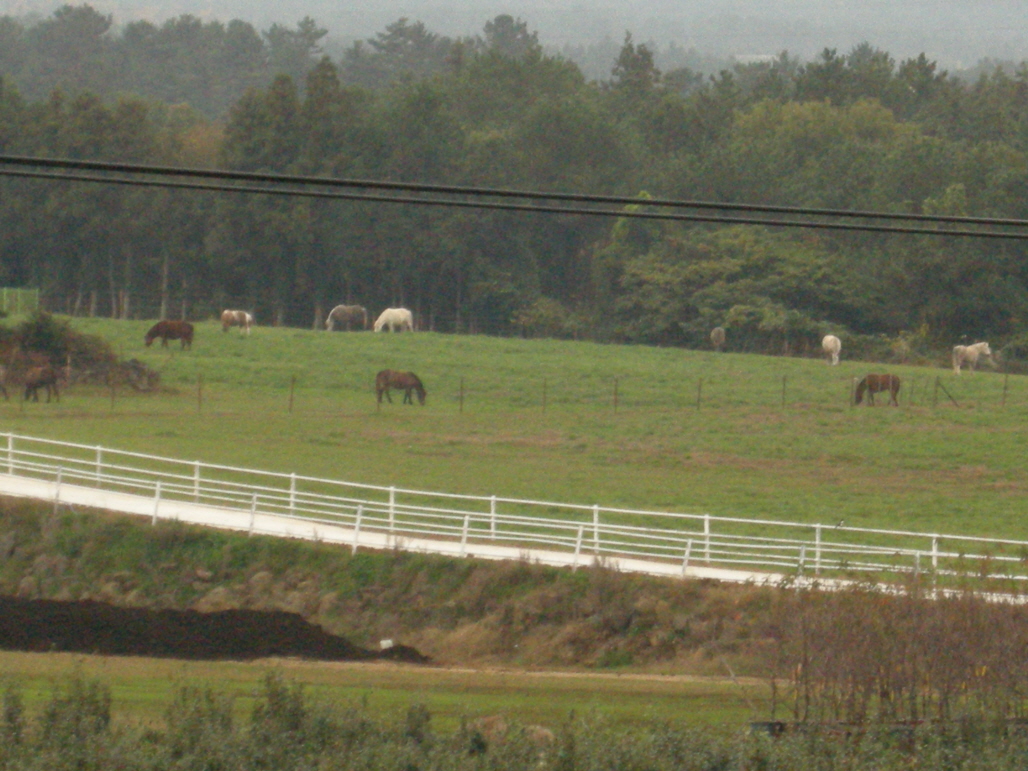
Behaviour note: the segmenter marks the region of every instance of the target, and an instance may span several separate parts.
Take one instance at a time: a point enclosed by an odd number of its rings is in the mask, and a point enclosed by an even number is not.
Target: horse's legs
[[[405,389],[405,394],[403,402],[405,404],[409,403],[413,406],[412,391],[413,387],[409,387]]]
[[[385,395],[390,404],[391,403],[392,403],[390,392],[390,388],[387,386],[384,390]]]

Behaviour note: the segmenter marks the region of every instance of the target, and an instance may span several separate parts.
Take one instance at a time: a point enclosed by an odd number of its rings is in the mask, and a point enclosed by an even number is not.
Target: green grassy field
[[[13,686],[21,692],[30,708],[47,700],[54,689],[73,676],[101,682],[110,688],[115,712],[122,719],[158,723],[180,686],[209,687],[233,698],[240,717],[247,715],[260,683],[268,673],[280,673],[287,682],[302,684],[309,695],[332,703],[365,705],[370,714],[384,720],[399,719],[412,704],[423,704],[431,711],[435,729],[454,732],[462,719],[502,713],[523,722],[558,726],[573,713],[580,717],[594,715],[616,725],[668,722],[689,725],[737,725],[767,716],[768,690],[766,684],[747,680],[737,683],[709,678],[651,675],[621,675],[428,668],[396,665],[308,662],[294,660],[239,662],[191,662],[162,659],[0,652],[0,688]]]
[[[558,341],[419,334],[332,333],[258,326],[248,338],[210,322],[199,324],[192,351],[143,347],[142,337],[150,322],[74,320],[76,329],[108,338],[123,358],[139,358],[162,372],[163,393],[139,394],[80,386],[66,393],[59,404],[0,404],[2,430],[184,458],[416,489],[832,524],[842,518],[850,525],[1025,538],[1022,518],[1028,475],[1024,461],[1028,440],[1028,379],[987,370],[958,377],[948,370],[850,362],[832,368],[819,360]],[[426,407],[385,404],[377,411],[372,386],[375,372],[384,367],[415,370],[427,384]],[[902,377],[901,409],[849,407],[852,380],[871,371],[890,371]],[[937,376],[959,406],[934,387]]]

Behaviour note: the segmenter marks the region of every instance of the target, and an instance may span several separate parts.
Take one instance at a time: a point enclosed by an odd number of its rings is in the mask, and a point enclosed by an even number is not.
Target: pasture
[[[949,368],[923,368],[848,361],[830,367],[822,360],[595,344],[582,342],[419,334],[336,333],[256,326],[249,337],[210,321],[197,324],[193,350],[145,348],[142,339],[151,322],[75,319],[76,329],[108,338],[123,358],[137,358],[162,372],[162,393],[143,394],[89,386],[69,388],[59,404],[0,403],[3,430],[184,458],[418,489],[807,522],[1024,538],[1021,511],[1028,485],[1025,463],[1028,379],[989,370],[955,376]],[[429,392],[425,406],[384,403],[376,412],[374,373],[387,368],[415,371]],[[870,372],[890,372],[901,376],[900,408],[849,406],[852,383]]]
[[[572,715],[597,718],[622,726],[672,722],[684,725],[739,725],[751,719],[762,719],[767,711],[767,685],[751,679],[733,683],[714,678],[654,675],[627,675],[429,668],[386,664],[359,664],[272,660],[252,662],[195,662],[160,659],[0,652],[0,687],[18,687],[30,707],[46,701],[56,686],[75,676],[104,683],[111,691],[116,716],[136,722],[157,723],[164,715],[180,687],[209,688],[232,697],[238,717],[247,716],[261,681],[270,673],[280,673],[287,682],[301,684],[312,698],[334,703],[360,705],[378,720],[399,720],[412,704],[423,704],[431,711],[433,728],[448,732],[456,731],[462,719],[504,713],[519,720],[558,727]]]

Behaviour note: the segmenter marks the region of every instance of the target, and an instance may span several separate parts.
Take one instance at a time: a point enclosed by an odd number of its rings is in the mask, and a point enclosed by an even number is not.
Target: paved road
[[[205,505],[104,490],[92,487],[47,481],[0,473],[0,494],[49,501],[57,500],[61,505],[86,507],[158,519],[164,519],[224,529],[342,544],[352,548],[399,549],[457,557],[469,557],[498,560],[523,560],[553,566],[575,567],[593,563],[592,555],[547,550],[496,546],[472,540],[465,543],[440,539],[397,537],[380,530],[360,528],[358,533],[352,528],[277,515]],[[779,574],[722,569],[690,565],[683,570],[682,564],[625,558],[606,559],[606,565],[621,571],[671,577],[706,578],[738,583],[777,584],[785,578]]]

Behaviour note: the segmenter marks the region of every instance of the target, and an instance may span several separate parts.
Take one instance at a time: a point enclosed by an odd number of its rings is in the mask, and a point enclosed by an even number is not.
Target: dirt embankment
[[[308,623],[295,614],[278,611],[235,610],[206,613],[190,610],[158,610],[118,607],[94,601],[33,600],[0,596],[0,649],[39,652],[71,652],[105,655],[130,655],[205,660],[246,660],[270,657],[298,657],[315,660],[369,661],[382,659],[415,663],[428,663],[428,658],[408,646],[400,645],[377,651],[363,648]]]

